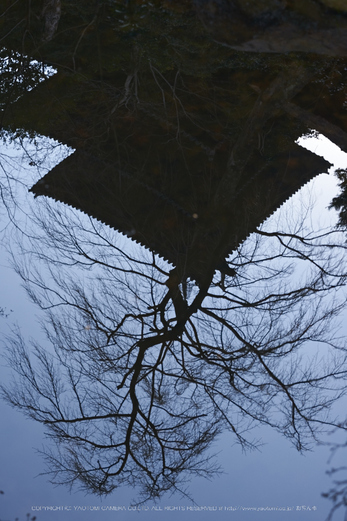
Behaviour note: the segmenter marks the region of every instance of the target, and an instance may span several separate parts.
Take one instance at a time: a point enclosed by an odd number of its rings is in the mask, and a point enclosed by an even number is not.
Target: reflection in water
[[[52,356],[46,347],[35,346],[34,364],[19,333],[9,344],[9,358],[21,382],[3,393],[10,402],[47,427],[58,451],[46,454],[55,483],[82,484],[86,490],[105,495],[121,484],[141,487],[143,498],[155,499],[167,491],[179,490],[187,475],[208,475],[217,470],[206,451],[219,434],[227,428],[244,448],[252,445],[246,433],[254,424],[269,424],[290,439],[300,451],[325,427],[339,424],[329,416],[329,407],[344,389],[345,357],[342,340],[335,337],[333,320],[345,306],[341,289],[345,284],[344,238],[335,230],[313,230],[300,215],[275,227],[261,224],[304,184],[331,165],[295,143],[299,137],[317,129],[346,151],[344,93],[347,20],[341,6],[312,0],[309,4],[293,2],[178,2],[85,2],[66,5],[57,1],[31,3],[30,18],[22,19],[21,2],[11,4],[1,22],[8,59],[3,61],[6,81],[2,83],[2,125],[12,135],[26,135],[39,144],[38,134],[51,137],[76,150],[29,189],[38,199],[34,219],[42,231],[26,232],[21,246],[29,262],[16,264],[33,300],[47,311],[46,335],[55,352]],[[54,67],[57,73],[42,83],[34,59]],[[317,342],[317,358],[308,360],[302,347],[309,342]],[[143,247],[125,248],[113,227]],[[89,220],[64,205],[80,210],[90,216]]]

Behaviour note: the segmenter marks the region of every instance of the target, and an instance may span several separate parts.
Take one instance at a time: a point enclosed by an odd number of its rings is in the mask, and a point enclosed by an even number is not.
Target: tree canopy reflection
[[[340,41],[312,52],[311,41],[291,39],[293,54],[248,49],[248,40],[258,26],[266,38],[270,29],[283,24],[339,33],[346,30],[344,14],[328,9],[327,3],[311,2],[315,7],[314,15],[289,2],[269,21],[267,8],[249,12],[241,2],[229,3],[233,15],[224,22],[216,16],[215,27],[201,5],[139,2],[51,3],[32,2],[30,20],[19,17],[20,2],[12,3],[2,24],[8,29],[5,45],[14,52],[12,64],[19,62],[22,81],[4,82],[2,125],[14,133],[51,136],[76,150],[32,187],[38,209],[32,219],[38,226],[21,241],[27,262],[16,264],[32,298],[48,314],[44,327],[53,351],[33,343],[34,362],[20,333],[8,340],[8,357],[19,378],[14,388],[2,390],[10,403],[47,427],[49,437],[57,444],[56,451],[46,453],[54,483],[80,484],[88,491],[106,495],[122,484],[141,487],[143,499],[155,499],[166,491],[181,490],[188,475],[208,475],[217,470],[207,451],[219,434],[227,429],[245,449],[255,444],[247,434],[253,425],[271,425],[303,451],[323,428],[342,425],[330,415],[330,405],[345,392],[346,356],[343,340],[335,336],[334,321],[346,303],[341,291],[346,281],[344,237],[337,230],[313,230],[301,216],[266,227],[261,224],[299,188],[330,165],[294,142],[314,126],[346,148],[340,84],[345,74],[345,50]],[[54,66],[58,72],[41,84],[28,56]],[[130,247],[111,228],[118,230],[143,246]],[[229,40],[224,37],[236,18],[240,27]],[[28,76],[37,87],[19,93]],[[312,343],[317,346],[314,358],[303,347]],[[51,199],[86,212],[89,218]],[[23,36],[21,46],[16,43],[19,30]],[[214,27],[221,28],[218,41]]]

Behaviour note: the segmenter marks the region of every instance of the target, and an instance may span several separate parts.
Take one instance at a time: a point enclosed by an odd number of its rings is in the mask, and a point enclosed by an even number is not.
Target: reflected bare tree
[[[347,466],[339,464],[338,466],[333,466],[326,472],[332,479],[332,485],[328,492],[322,493],[322,496],[329,500],[333,505],[328,516],[327,521],[331,521],[334,517],[336,512],[339,511],[344,510],[344,520],[347,520],[347,481],[346,474]],[[346,449],[347,443],[345,442],[330,442],[331,456],[329,462],[330,463],[336,457],[340,458]],[[346,427],[346,422],[343,426]]]
[[[297,223],[291,232],[259,228],[227,262],[230,272],[222,277],[211,269],[203,283],[179,279],[176,272],[151,253],[124,244],[124,239],[96,221],[57,205],[43,205],[40,219],[41,235],[25,246],[27,265],[16,265],[32,299],[47,312],[44,327],[49,344],[41,346],[34,342],[29,350],[19,332],[8,341],[8,360],[19,377],[11,389],[1,389],[7,401],[47,427],[47,434],[57,448],[46,453],[53,482],[72,485],[76,482],[87,490],[101,495],[111,493],[118,485],[140,486],[143,500],[159,498],[165,491],[185,490],[181,483],[191,475],[209,476],[217,469],[207,450],[226,428],[245,449],[256,445],[247,433],[255,425],[268,424],[291,440],[298,450],[305,450],[321,431],[339,423],[329,415],[330,405],[345,392],[346,358],[343,340],[336,338],[334,320],[345,303],[338,290],[345,284],[344,260],[345,248],[338,240],[342,234],[330,231],[313,234]]]
[[[340,192],[336,197],[334,197],[329,207],[334,209],[339,212],[339,220],[337,226],[341,229],[346,230],[347,224],[347,169],[337,169],[335,173],[338,179]]]
[[[21,2],[13,2],[1,22],[7,35],[6,45],[14,52],[14,66],[29,63],[26,54],[57,66],[58,74],[21,97],[24,82],[7,83],[2,124],[8,128],[32,129],[33,141],[40,132],[78,149],[56,174],[41,179],[33,190],[35,196],[48,195],[106,221],[103,211],[110,210],[118,228],[136,241],[155,246],[151,251],[166,251],[178,261],[172,266],[93,219],[53,202],[35,201],[32,231],[26,229],[13,260],[32,300],[45,312],[46,345],[28,344],[18,331],[6,341],[8,360],[18,377],[12,388],[1,387],[5,400],[45,426],[54,447],[45,452],[53,482],[79,486],[98,495],[108,494],[121,485],[140,486],[142,500],[158,498],[167,491],[186,493],[184,482],[193,475],[209,476],[218,470],[208,450],[225,429],[246,449],[257,445],[249,434],[253,426],[269,425],[291,440],[301,452],[324,430],[341,424],[330,414],[330,406],[345,393],[346,349],[334,323],[345,305],[346,262],[344,236],[337,230],[313,230],[302,220],[259,225],[298,188],[327,166],[325,162],[300,151],[293,142],[314,125],[345,141],[339,86],[346,76],[343,16],[327,8],[327,1],[313,2],[314,14],[295,3],[283,4],[271,21],[265,4],[232,2],[226,10],[229,22],[223,26],[221,15],[213,26],[195,2],[184,4],[142,2],[91,2],[51,3],[34,0],[24,16]],[[319,47],[316,36],[329,35]],[[312,56],[312,37],[318,54]],[[254,40],[255,29],[263,40]]]
[[[344,465],[340,465],[329,468],[331,469],[327,473],[332,479],[332,485],[329,491],[321,495],[332,502],[333,506],[328,517],[328,521],[332,520],[336,512],[341,509],[345,509],[344,520],[347,520],[347,480],[346,473],[347,467]],[[330,205],[330,209],[335,209],[339,214],[339,219],[337,224],[337,228],[345,232],[347,223],[347,196],[346,169],[338,169],[335,173],[339,181],[339,185],[340,193],[335,197],[333,199]],[[337,458],[341,458],[341,454],[343,454],[347,446],[347,442],[330,442],[331,454],[330,462]],[[342,426],[346,427],[346,423]]]

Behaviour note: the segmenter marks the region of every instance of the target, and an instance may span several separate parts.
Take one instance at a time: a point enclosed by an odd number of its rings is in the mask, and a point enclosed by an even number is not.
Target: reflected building
[[[325,160],[301,148],[293,143],[292,147],[279,153],[269,165],[263,164],[260,172],[255,175],[248,172],[236,187],[227,205],[221,208],[209,198],[209,192],[200,189],[198,175],[196,181],[197,185],[192,192],[182,192],[182,197],[175,198],[177,187],[173,187],[174,194],[156,188],[156,178],[150,168],[140,175],[116,167],[112,161],[78,150],[58,165],[30,189],[37,196],[44,195],[80,210],[122,233],[149,249],[174,265],[184,277],[189,277],[199,282],[211,268],[225,270],[225,259],[268,217],[307,182],[330,166]],[[172,176],[176,171],[161,174]],[[176,168],[184,167],[176,161]],[[204,157],[208,166],[208,158]]]
[[[329,292],[345,285],[344,247],[312,235],[294,238],[288,232],[283,245],[281,230],[274,230],[280,245],[278,252],[239,254],[240,277],[224,285],[223,275],[236,275],[228,256],[293,194],[330,164],[295,144],[298,138],[316,129],[347,151],[345,98],[347,43],[346,11],[339,0],[150,0],[66,2],[33,0],[23,19],[24,0],[19,0],[7,6],[6,17],[0,17],[0,26],[12,55],[3,66],[16,71],[17,77],[4,86],[2,126],[32,137],[48,136],[74,149],[73,153],[30,188],[35,197],[43,196],[85,212],[169,261],[174,267],[166,281],[159,265],[130,270],[126,253],[96,278],[93,270],[80,282],[64,261],[50,264],[61,244],[61,234],[50,233],[48,218],[38,249],[28,246],[52,276],[48,283],[29,274],[28,285],[31,298],[47,311],[47,338],[55,350],[54,364],[46,354],[46,346],[35,346],[43,372],[37,376],[20,336],[13,339],[11,361],[23,380],[8,394],[10,403],[43,424],[59,447],[57,456],[48,452],[49,467],[58,483],[79,483],[88,493],[109,494],[119,485],[141,486],[144,501],[181,489],[188,475],[210,476],[216,469],[205,452],[226,428],[244,448],[255,446],[244,434],[258,424],[271,426],[303,450],[307,439],[317,438],[319,427],[338,426],[335,419],[329,423],[326,413],[335,398],[344,395],[344,346],[336,336],[334,318],[341,310],[339,298],[329,306]],[[42,83],[32,60],[55,67],[56,74]],[[310,361],[301,347],[314,342],[324,346],[324,365],[317,349]],[[305,259],[305,277],[289,268],[299,259]],[[190,278],[198,283],[188,301],[185,281]],[[70,251],[79,253],[87,243],[76,242]],[[212,280],[216,269],[222,271],[221,283]]]
[[[259,51],[247,48],[247,39],[256,20],[255,15],[235,8],[232,15],[239,23],[236,41],[231,41],[218,19],[223,48],[211,29],[211,41],[199,63],[193,58],[199,54],[198,44],[184,27],[180,27],[181,45],[191,42],[192,49],[185,48],[181,66],[164,62],[164,55],[177,52],[177,41],[170,40],[172,28],[162,35],[167,47],[164,53],[154,42],[159,30],[152,26],[153,34],[145,35],[140,24],[134,34],[124,31],[118,20],[106,14],[101,18],[105,30],[97,36],[105,42],[98,51],[91,44],[98,30],[92,26],[74,53],[64,55],[58,47],[41,41],[46,62],[53,64],[59,58],[56,74],[6,108],[3,122],[48,136],[75,149],[74,153],[57,166],[30,189],[37,196],[47,196],[80,210],[119,231],[164,258],[176,267],[180,278],[189,277],[199,282],[216,269],[227,270],[226,258],[268,217],[307,182],[330,166],[326,161],[299,147],[294,141],[312,129],[322,132],[347,152],[346,120],[342,90],[334,87],[340,82],[336,68],[326,56],[329,52],[344,56],[343,39],[338,47],[316,52],[323,56],[311,58],[312,49],[303,41],[303,52],[290,55],[265,52],[260,63],[252,56]],[[101,72],[100,49],[110,58],[106,39],[114,50],[114,43],[107,31],[115,25],[119,44],[127,40],[132,48],[127,69],[111,64]],[[313,24],[307,13],[288,5],[277,20],[277,30],[290,19],[296,28]],[[344,15],[326,9],[320,4],[319,30],[330,30],[337,24],[339,31],[345,30]],[[188,9],[190,20],[198,16],[183,3],[179,9],[164,1],[163,5],[175,22]],[[74,30],[70,28],[69,36],[57,34],[56,38],[71,50],[70,38]],[[268,38],[268,32],[275,24],[273,20],[269,26],[262,22],[263,38]],[[325,28],[324,13],[330,12],[329,27]],[[296,32],[288,44],[299,45]],[[190,21],[193,33],[197,26]],[[72,71],[67,64],[75,63]],[[250,18],[245,26],[245,15]],[[140,41],[145,50],[139,48]]]

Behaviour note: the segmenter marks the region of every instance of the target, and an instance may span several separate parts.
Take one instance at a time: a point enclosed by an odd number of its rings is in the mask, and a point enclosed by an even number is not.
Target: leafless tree
[[[333,519],[336,512],[341,509],[345,509],[344,518],[345,521],[347,518],[347,486],[346,471],[347,469],[345,465],[340,465],[336,467],[331,467],[327,474],[332,477],[333,482],[329,491],[321,495],[331,501],[333,505],[328,516],[327,521],[329,521]],[[336,456],[340,458],[346,448],[347,444],[346,442],[335,442],[337,441],[328,443],[331,449],[331,456],[329,464]]]
[[[59,75],[46,89],[35,88],[29,102],[11,104],[10,116],[40,130],[92,155],[104,169],[107,157],[122,185],[122,167],[140,187],[157,196],[160,188],[178,212],[188,217],[187,266],[200,265],[195,278],[186,270],[182,252],[179,265],[173,268],[153,253],[125,242],[125,238],[90,218],[54,202],[36,202],[32,231],[20,237],[20,255],[14,252],[14,262],[32,300],[46,313],[42,324],[48,343],[27,342],[18,331],[6,341],[7,359],[18,376],[13,386],[1,388],[7,402],[46,426],[48,438],[57,446],[45,451],[53,483],[78,484],[86,490],[103,496],[121,485],[140,486],[143,500],[157,498],[167,491],[185,491],[184,482],[193,475],[209,476],[218,470],[208,450],[221,432],[228,430],[244,449],[257,444],[248,434],[254,425],[269,425],[292,441],[299,451],[306,449],[322,430],[340,426],[342,421],[331,416],[330,406],[345,393],[346,355],[344,339],[339,337],[336,321],[345,306],[346,261],[344,236],[337,230],[312,230],[302,219],[259,227],[240,247],[235,239],[230,257],[221,254],[230,242],[230,210],[242,190],[243,220],[252,219],[269,201],[256,191],[249,198],[254,177],[268,168],[267,179],[275,178],[274,149],[288,171],[294,139],[313,121],[341,137],[334,126],[292,101],[307,87],[321,83],[311,62],[312,38],[304,42],[310,54],[280,58],[258,67],[257,61],[234,52],[235,48],[247,50],[248,38],[234,44],[215,42],[206,48],[199,24],[193,24],[182,44],[182,35],[176,40],[176,23],[182,26],[181,15],[168,31],[167,16],[151,19],[152,4],[144,20],[142,7],[122,19],[117,10],[115,24],[106,5],[102,39],[94,33],[100,11],[78,4],[84,23],[71,26],[67,16],[60,18],[60,2],[44,2],[54,10],[50,21],[41,7],[31,19],[42,28],[29,46],[35,54],[50,40],[62,43],[46,54],[58,60]],[[130,35],[123,39],[123,26],[141,27],[139,43]],[[146,36],[148,21],[154,27],[163,22],[163,37]],[[300,30],[281,51],[302,50],[297,39]],[[330,78],[332,66],[330,56],[318,69]],[[345,56],[338,39],[334,38],[332,55]],[[9,44],[14,46],[16,25],[11,20]],[[277,39],[267,32],[264,37],[276,51]],[[192,204],[199,203],[205,215],[201,220]],[[169,41],[174,41],[173,50],[167,53]],[[147,166],[153,177],[144,178]],[[46,113],[36,111],[43,102]],[[156,171],[164,172],[157,184]],[[119,45],[126,50],[121,59]]]
[[[210,270],[200,285],[189,279],[179,279],[166,263],[141,248],[124,244],[124,238],[96,221],[54,203],[40,205],[42,212],[37,218],[42,231],[28,243],[22,243],[28,263],[17,262],[17,268],[32,298],[46,313],[43,327],[47,336],[47,345],[32,344],[29,349],[19,332],[7,340],[8,360],[19,377],[11,388],[2,388],[3,395],[10,404],[46,426],[48,438],[56,444],[56,450],[48,450],[46,454],[53,483],[79,484],[87,490],[99,494],[108,494],[121,484],[140,486],[143,499],[155,499],[168,490],[185,490],[182,483],[190,474],[208,476],[217,469],[207,450],[225,428],[245,448],[255,446],[247,434],[253,425],[270,425],[292,441],[298,450],[304,450],[324,429],[341,424],[329,414],[330,405],[345,393],[346,361],[344,339],[338,338],[335,320],[346,303],[341,291],[345,283],[345,247],[340,233],[329,230],[314,234],[303,225],[270,227],[259,228],[228,260],[231,276]]]

